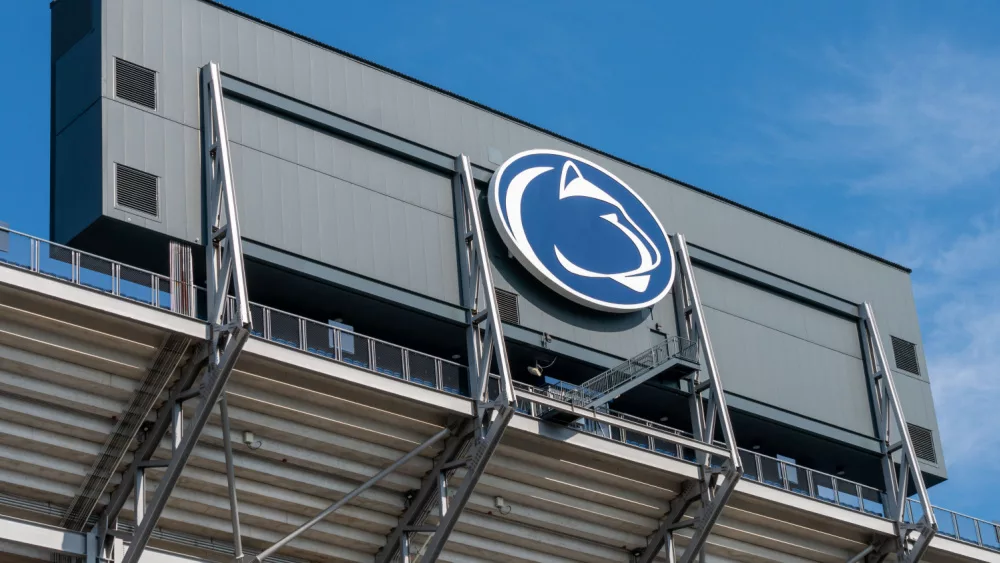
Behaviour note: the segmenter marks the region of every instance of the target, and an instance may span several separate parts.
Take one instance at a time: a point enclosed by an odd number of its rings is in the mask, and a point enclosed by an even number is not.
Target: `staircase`
[[[597,408],[624,394],[637,388],[644,383],[656,377],[672,379],[680,378],[697,370],[698,347],[697,342],[669,335],[664,340],[647,350],[577,386],[562,385],[550,387],[550,395],[563,401],[585,409]],[[569,413],[553,410],[545,414],[542,418],[553,422],[572,423],[577,417]]]

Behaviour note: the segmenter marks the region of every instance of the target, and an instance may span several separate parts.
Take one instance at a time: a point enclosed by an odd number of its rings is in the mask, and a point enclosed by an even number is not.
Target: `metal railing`
[[[937,534],[992,550],[1000,552],[1000,522],[990,522],[953,511],[937,507],[933,507],[938,526]],[[907,499],[904,517],[909,523],[919,521],[922,516],[922,507],[917,499]]]
[[[749,480],[875,516],[886,518],[883,494],[880,490],[840,477],[784,461],[752,451],[740,448],[739,452],[744,466],[744,479]]]
[[[457,395],[470,396],[465,366],[371,337],[257,304],[252,304],[253,336],[328,359]],[[152,307],[204,320],[206,312],[204,289],[172,282],[168,277],[0,227],[0,263]],[[746,479],[875,516],[885,517],[881,491],[855,482],[749,451],[740,448]],[[575,429],[641,449],[695,463],[694,451],[670,441],[669,435],[691,438],[689,433],[601,406],[571,425]],[[942,536],[1000,552],[1000,525],[934,506]],[[551,407],[530,400],[533,394],[573,405],[574,386],[568,384],[540,388],[516,382],[518,412],[537,419]],[[596,419],[598,414],[650,429],[650,434]],[[919,503],[909,498],[905,518],[912,522],[921,518]],[[685,349],[678,344],[677,353],[668,348],[667,353],[683,354]],[[498,392],[496,385],[491,383],[491,395]]]
[[[458,395],[469,396],[465,366],[374,338],[257,304],[251,304],[252,336],[371,371]],[[0,263],[153,307],[205,321],[207,311],[205,289],[172,281],[168,277],[0,227]]]
[[[251,304],[252,336],[346,364],[457,395],[469,396],[468,381],[465,366],[368,336],[257,304]]]
[[[663,340],[650,348],[567,391],[567,399],[576,404],[582,405],[605,396],[672,359],[679,358],[692,362],[697,362],[698,350],[697,342],[675,336],[668,336]]]
[[[177,310],[181,304],[174,303],[175,297],[182,294],[176,287],[171,292],[171,281],[168,277],[120,263],[11,230],[0,228],[0,263],[37,273],[49,277],[165,310]],[[188,315],[205,319],[204,298],[200,312],[195,305]]]

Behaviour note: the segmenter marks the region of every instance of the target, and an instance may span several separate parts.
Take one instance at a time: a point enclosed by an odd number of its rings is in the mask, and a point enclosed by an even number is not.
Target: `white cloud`
[[[1000,469],[1000,300],[1000,54],[964,49],[951,41],[881,36],[872,41],[826,51],[821,64],[822,80],[809,85],[779,109],[768,112],[772,119],[762,131],[772,143],[771,166],[806,164],[804,175],[834,174],[835,182],[876,210],[877,221],[859,227],[856,239],[913,268],[914,291],[922,317],[923,337],[946,459],[951,468]]]
[[[842,173],[847,186],[860,193],[893,192],[939,196],[960,188],[976,188],[1000,170],[1000,63],[1000,54],[978,53],[960,49],[946,41],[907,40],[891,41],[884,40],[827,51],[823,64],[836,85],[811,95],[802,103],[793,105],[787,123],[797,130],[794,143],[785,142],[786,158],[849,165]]]
[[[928,358],[934,395],[941,427],[946,459],[951,466],[970,465],[989,471],[1000,471],[1000,437],[996,431],[1000,426],[1000,410],[996,407],[1000,399],[1000,296],[1000,282],[991,288],[992,297],[976,295],[968,299],[957,296],[944,302],[935,315],[928,340],[934,341]]]

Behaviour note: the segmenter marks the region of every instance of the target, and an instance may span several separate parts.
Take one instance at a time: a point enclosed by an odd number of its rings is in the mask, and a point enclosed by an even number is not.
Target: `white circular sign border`
[[[499,233],[505,244],[521,265],[552,290],[579,304],[607,312],[619,313],[634,312],[653,306],[660,301],[671,291],[676,275],[676,258],[673,251],[671,240],[659,219],[649,206],[631,187],[605,168],[579,156],[562,151],[546,149],[531,149],[516,154],[506,160],[493,174],[490,180],[488,198],[490,213]],[[523,157],[534,154],[550,154],[572,159],[586,164],[606,174],[633,195],[655,221],[667,244],[667,252],[671,265],[670,278],[663,291],[655,297],[642,303],[631,305],[612,303],[590,297],[571,288],[558,279],[541,261],[527,256],[515,240],[502,212],[496,187],[509,165]]]

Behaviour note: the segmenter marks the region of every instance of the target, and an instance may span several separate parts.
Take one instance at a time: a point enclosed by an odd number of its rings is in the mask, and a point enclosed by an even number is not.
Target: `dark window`
[[[499,317],[502,322],[516,325],[520,324],[519,319],[518,294],[500,289],[496,289],[495,291]]]
[[[150,109],[156,110],[156,73],[152,70],[121,59],[115,58],[115,97],[141,105]]]
[[[920,373],[915,344],[901,339],[891,335],[891,338],[896,367],[907,372],[919,375]]]
[[[116,163],[115,188],[115,199],[117,207],[158,218],[158,191],[157,186],[158,180],[157,176],[120,164]]]
[[[913,443],[916,456],[920,459],[933,463],[937,463],[936,453],[933,439],[932,430],[909,423],[907,423],[908,430]]]

